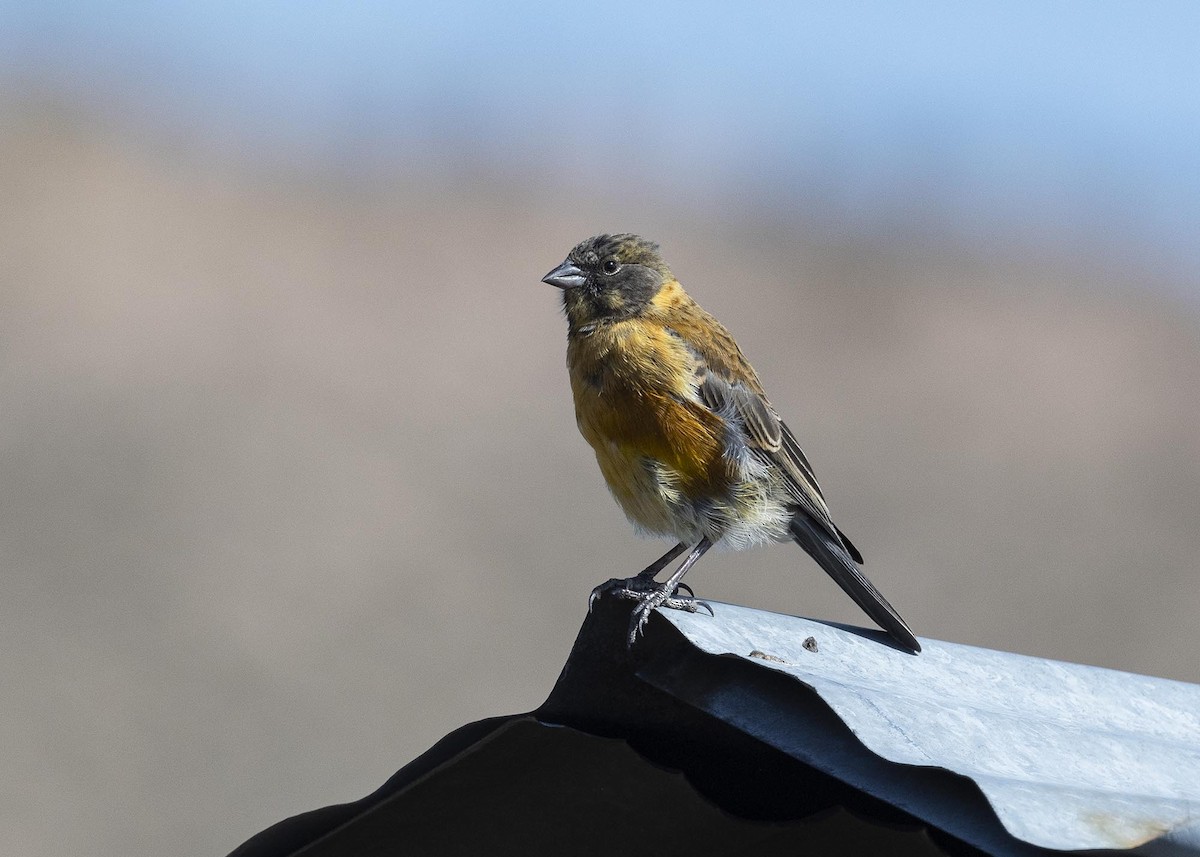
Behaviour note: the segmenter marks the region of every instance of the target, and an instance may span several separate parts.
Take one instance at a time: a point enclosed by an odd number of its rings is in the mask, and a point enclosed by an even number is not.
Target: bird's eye
[[[620,264],[614,259],[606,259],[602,266],[603,273],[610,275],[616,273],[620,268]]]

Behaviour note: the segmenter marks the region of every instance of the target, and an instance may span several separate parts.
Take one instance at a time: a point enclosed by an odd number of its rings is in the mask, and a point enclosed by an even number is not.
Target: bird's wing
[[[757,455],[780,472],[790,493],[800,508],[832,536],[839,538],[819,485],[812,470],[789,429],[778,417],[765,398],[742,382],[728,380],[709,367],[698,380],[698,391],[705,406],[727,418],[734,414],[745,429],[747,446]]]
[[[686,343],[695,360],[696,385],[702,403],[716,413],[735,414],[745,427],[747,444],[756,455],[779,471],[797,506],[835,541],[842,544],[855,561],[862,562],[861,554],[835,525],[812,468],[791,431],[778,416],[765,395],[754,371],[728,332],[712,316],[707,316],[703,324],[671,330]],[[686,335],[703,330],[705,335]]]
[[[702,403],[725,419],[736,418],[745,428],[746,442],[754,454],[778,469],[799,509],[789,524],[793,538],[870,617],[910,651],[919,652],[921,647],[908,625],[859,568],[862,558],[858,550],[833,523],[812,469],[792,433],[771,407],[751,369],[739,352],[735,352],[742,365],[733,371],[739,377],[732,379],[704,356],[702,349],[694,349],[696,356],[697,389]]]

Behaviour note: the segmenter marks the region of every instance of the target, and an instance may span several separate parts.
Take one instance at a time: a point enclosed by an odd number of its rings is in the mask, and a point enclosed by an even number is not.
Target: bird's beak
[[[542,282],[550,284],[565,290],[571,288],[582,286],[586,279],[582,270],[568,259],[555,268],[542,278]]]

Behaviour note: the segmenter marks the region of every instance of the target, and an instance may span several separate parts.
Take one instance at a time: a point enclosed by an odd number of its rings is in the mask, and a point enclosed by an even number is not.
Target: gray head
[[[599,321],[631,318],[642,312],[666,281],[674,278],[661,256],[656,243],[631,233],[599,235],[585,240],[572,249],[563,263],[543,277],[543,281],[563,289],[564,305],[572,328]]]

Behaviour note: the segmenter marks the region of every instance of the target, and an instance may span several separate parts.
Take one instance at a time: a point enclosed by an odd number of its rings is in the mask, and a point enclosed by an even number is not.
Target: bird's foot
[[[693,613],[698,612],[700,607],[709,612],[710,616],[716,616],[709,603],[696,598],[691,587],[684,583],[679,583],[670,597],[664,599],[661,605],[673,609],[677,609]],[[686,595],[680,594],[686,591]]]
[[[669,593],[665,586],[642,596],[632,612],[627,640],[627,647],[632,647],[638,636],[642,634],[652,612],[661,606],[693,612],[697,612],[699,605],[707,606],[711,613],[711,607],[699,601],[692,596],[678,596],[678,590],[673,594]]]
[[[590,594],[588,604],[589,613],[592,610],[597,600],[608,595],[634,600],[639,600],[647,594],[658,589],[661,585],[649,577],[637,576],[629,579],[614,578],[594,588]]]
[[[664,596],[666,586],[652,579],[638,576],[626,579],[614,578],[594,588],[589,597],[588,608],[590,613],[598,599],[610,595],[639,602],[649,598],[655,598],[655,606],[663,606],[695,613],[701,606],[712,614],[712,608],[708,603],[695,598],[693,590],[686,584],[680,583],[673,593]]]
[[[612,596],[638,601],[632,613],[627,643],[631,647],[638,636],[642,633],[651,613],[660,606],[694,613],[703,608],[713,615],[713,610],[708,603],[695,598],[693,591],[685,584],[679,584],[672,592],[664,585],[649,578],[636,577],[627,579],[612,579],[594,589],[589,597],[589,612],[597,599],[606,596]]]

